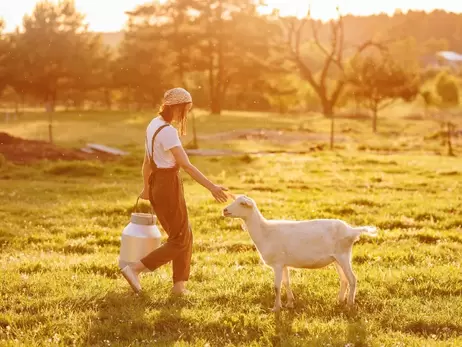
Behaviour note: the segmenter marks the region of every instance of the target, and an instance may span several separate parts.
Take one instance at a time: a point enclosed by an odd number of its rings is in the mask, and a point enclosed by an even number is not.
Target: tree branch
[[[306,65],[303,61],[300,53],[301,47],[301,37],[302,31],[306,23],[306,19],[302,19],[300,24],[297,28],[294,22],[297,19],[295,19],[288,24],[288,38],[287,40],[291,54],[291,58],[296,64],[304,78],[306,79],[319,95],[321,95],[321,86],[315,80],[312,72]]]
[[[336,86],[333,93],[332,92],[331,101],[334,106],[336,104],[339,97],[346,83],[346,81],[342,79],[338,79],[340,80],[337,80]]]
[[[397,101],[395,100],[397,99],[383,99],[378,101],[378,110],[382,110],[390,106]],[[388,102],[385,102],[386,101]]]

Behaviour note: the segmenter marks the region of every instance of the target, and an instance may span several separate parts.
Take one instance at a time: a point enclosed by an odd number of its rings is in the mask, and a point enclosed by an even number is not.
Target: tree
[[[436,92],[440,99],[439,105],[443,112],[444,113],[439,115],[439,121],[446,126],[446,140],[448,155],[454,155],[452,144],[452,133],[455,129],[455,125],[452,121],[452,119],[455,115],[457,113],[456,108],[459,104],[460,101],[459,96],[459,92],[458,82],[456,78],[444,72],[443,72],[437,77],[436,84]]]
[[[195,34],[195,22],[197,15],[192,15],[196,0],[168,0],[163,2],[153,2],[138,6],[132,11],[126,12],[129,16],[128,26],[130,31],[141,40],[152,40],[156,44],[161,44],[165,50],[157,53],[168,54],[169,60],[173,62],[172,67],[172,71],[175,82],[180,84],[187,88],[187,78],[186,74],[192,70],[192,56],[191,51],[196,42],[197,38]]]
[[[198,70],[206,72],[208,78],[207,87],[209,95],[211,113],[220,114],[224,106],[225,98],[232,85],[247,84],[251,81],[259,80],[263,72],[270,67],[265,65],[265,61],[269,56],[269,41],[275,26],[258,13],[258,7],[254,0],[207,0],[197,5],[196,9],[200,13],[198,17],[199,33],[199,53],[195,64]]]
[[[128,107],[133,101],[138,109],[146,107],[153,108],[157,106],[162,99],[163,93],[166,89],[173,86],[171,79],[172,73],[168,64],[170,57],[164,43],[158,40],[152,39],[151,35],[146,35],[146,29],[135,24],[130,23],[125,33],[123,41],[120,46],[119,53],[116,63],[116,70],[114,74],[115,85],[125,91],[125,96]]]
[[[151,79],[156,85],[145,85],[141,88],[150,88],[145,91],[151,94],[156,102],[160,101],[163,92],[158,89],[180,84],[184,88],[189,89],[188,73],[193,70],[193,48],[197,39],[195,32],[195,18],[191,13],[195,0],[169,0],[162,3],[150,3],[139,6],[132,11],[128,12],[129,18],[129,30],[131,34],[132,46],[125,40],[126,45],[122,55],[127,64],[130,59],[130,51],[136,50],[142,47],[152,47],[151,51],[154,56],[150,58],[151,62],[149,72]],[[129,78],[137,77],[130,74],[134,71],[138,72],[136,64],[138,52],[131,56],[135,61],[135,65],[126,66],[125,72]],[[192,146],[198,148],[195,121],[195,115],[193,111],[192,115],[193,129],[193,142]],[[162,62],[174,62],[168,66]],[[165,83],[164,79],[171,81]]]
[[[334,145],[334,109],[348,81],[346,80],[347,58],[355,59],[369,47],[377,47],[384,50],[384,46],[371,40],[367,40],[358,46],[353,48],[353,53],[348,52],[348,48],[345,45],[344,34],[345,36],[343,17],[339,14],[338,19],[329,21],[330,33],[329,44],[327,45],[321,41],[320,34],[320,23],[311,19],[309,10],[307,17],[301,19],[293,18],[282,18],[281,21],[285,27],[286,47],[288,48],[289,58],[296,66],[301,76],[306,82],[310,84],[320,99],[324,115],[331,119],[330,142],[330,148],[333,149]],[[309,48],[309,53],[303,50],[306,39],[307,33],[305,29],[306,25],[311,25],[311,42],[323,59],[319,71],[316,71],[310,63],[310,56],[313,57],[313,50]],[[336,81],[331,82],[332,78]]]
[[[98,36],[89,32],[87,26],[84,22],[84,16],[77,11],[73,1],[65,0],[55,4],[46,0],[37,3],[32,14],[23,16],[23,30],[17,30],[13,38],[12,56],[14,76],[12,84],[17,91],[33,95],[45,103],[49,118],[49,132],[50,142],[52,142],[52,114],[59,96],[59,92],[65,92],[72,89],[83,90],[90,88],[94,81],[93,70],[95,58],[101,55],[101,42]]]
[[[430,107],[437,105],[439,101],[437,95],[436,97],[433,91],[429,89],[424,89],[419,92],[419,94],[423,100],[425,109],[425,117],[429,117],[429,113]]]
[[[0,97],[5,87],[9,84],[9,67],[8,58],[10,47],[7,37],[3,34],[4,24],[3,20],[0,17]]]
[[[382,55],[378,57],[370,55],[362,58],[358,57],[353,61],[348,77],[348,81],[352,86],[352,92],[368,109],[372,111],[372,129],[375,134],[377,131],[377,126],[378,112],[386,108],[399,99],[410,101],[419,93],[418,84],[417,73],[408,70],[398,65],[389,55]]]
[[[83,22],[84,16],[76,11],[73,1],[67,0],[55,4],[48,1],[38,2],[31,16],[25,14],[23,22],[23,31],[16,32],[15,41],[15,53],[17,60],[21,62],[16,71],[19,82],[24,82],[29,93],[33,94],[49,105],[53,111],[58,97],[59,90],[83,80],[86,75],[91,77],[91,72],[88,68],[93,58],[92,54],[97,53],[99,47],[99,38],[88,32],[87,27]]]

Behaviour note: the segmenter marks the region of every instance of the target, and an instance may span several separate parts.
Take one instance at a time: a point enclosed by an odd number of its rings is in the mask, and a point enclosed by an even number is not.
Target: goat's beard
[[[248,230],[246,224],[244,220],[241,220],[241,227],[243,231],[248,232]]]

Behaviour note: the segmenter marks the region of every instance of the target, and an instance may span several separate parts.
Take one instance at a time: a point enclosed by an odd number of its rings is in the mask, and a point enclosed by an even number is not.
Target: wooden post
[[[47,104],[46,108],[47,110],[49,123],[48,125],[49,141],[52,145],[53,141],[53,128],[52,123],[53,121],[52,112],[53,114],[52,109],[51,101],[48,101]]]
[[[193,148],[196,149],[198,148],[197,132],[196,127],[196,122],[195,115],[194,111],[191,112],[192,118],[192,122],[193,140]]]

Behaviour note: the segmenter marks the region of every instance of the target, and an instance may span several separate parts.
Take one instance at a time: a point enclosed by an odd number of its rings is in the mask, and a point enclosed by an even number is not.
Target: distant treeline
[[[294,110],[319,109],[329,116],[337,104],[365,95],[358,90],[361,80],[349,77],[358,75],[357,69],[369,69],[367,73],[373,73],[370,62],[353,62],[366,55],[358,47],[368,42],[387,55],[387,69],[398,77],[398,67],[409,72],[413,87],[424,80],[420,76],[425,70],[425,58],[443,50],[462,52],[462,15],[442,11],[397,13],[393,16],[379,15],[365,17],[345,16],[341,20],[328,23],[290,18],[279,18],[277,14],[261,15],[254,0],[169,0],[163,3],[153,2],[134,8],[131,12],[124,31],[119,33],[92,33],[86,27],[83,15],[77,12],[72,1],[62,1],[57,4],[45,1],[37,3],[32,15],[25,15],[22,26],[14,33],[3,33],[0,26],[0,105],[40,105],[52,110],[58,105],[70,108],[111,108],[139,110],[156,108],[161,102],[163,91],[173,86],[183,86],[191,90],[196,105],[218,114],[224,109],[271,110],[283,112]],[[403,98],[407,100],[418,91],[408,88]],[[410,80],[400,75],[395,81]]]

